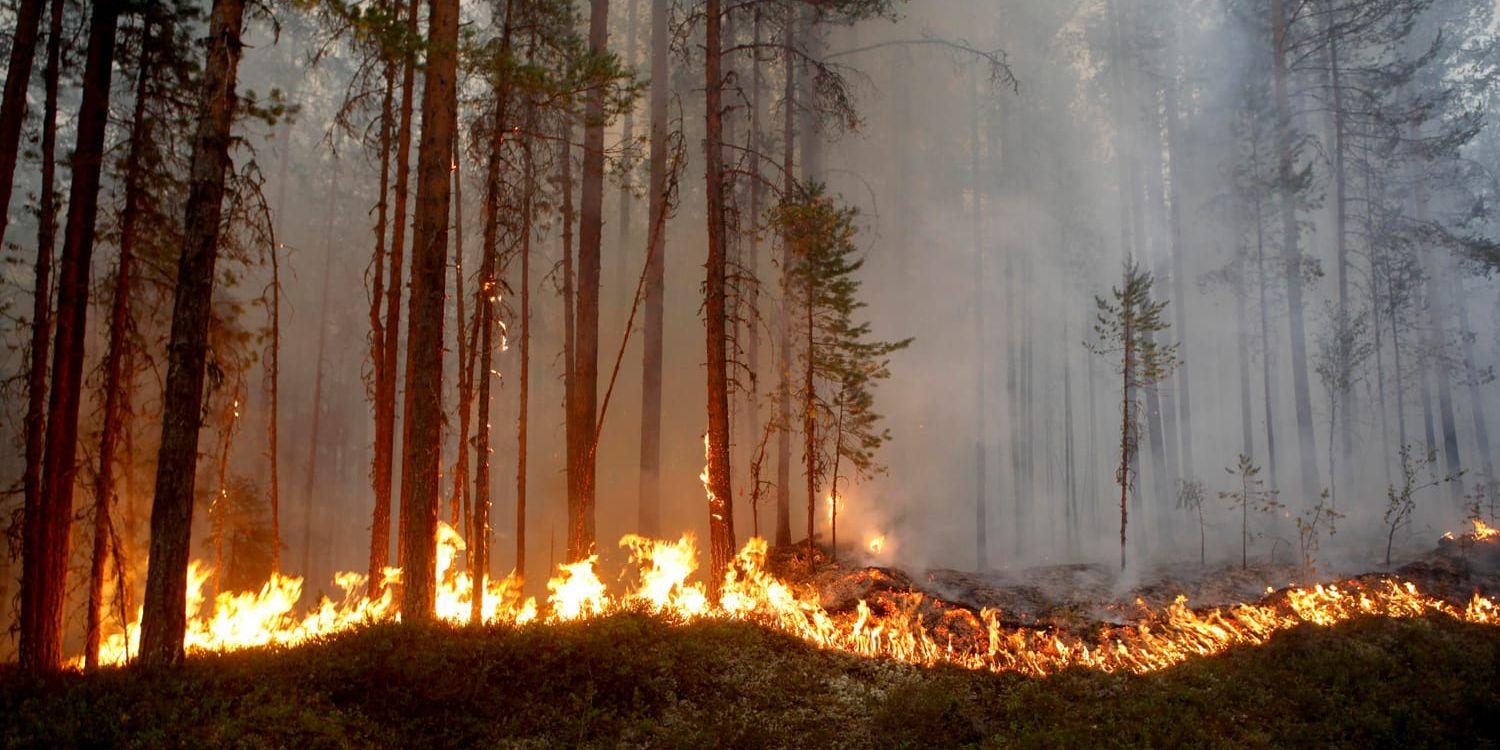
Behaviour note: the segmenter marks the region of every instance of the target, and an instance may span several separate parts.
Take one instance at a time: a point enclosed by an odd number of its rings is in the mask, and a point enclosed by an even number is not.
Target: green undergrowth
[[[1306,626],[1279,635],[1265,646],[1239,649],[1146,676],[1104,674],[1080,669],[1043,679],[915,667],[827,652],[753,625],[715,621],[676,627],[642,615],[618,615],[584,623],[521,629],[375,625],[293,649],[199,656],[175,670],[114,669],[31,682],[10,670],[0,672],[0,743],[7,747],[445,748],[450,747],[1019,747],[1346,747],[1351,748],[1496,747],[1500,712],[1500,628],[1468,625],[1441,616],[1416,620],[1360,619],[1330,629]]]

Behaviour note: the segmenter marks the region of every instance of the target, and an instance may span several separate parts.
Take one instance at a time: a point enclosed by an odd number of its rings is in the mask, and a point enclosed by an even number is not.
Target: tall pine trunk
[[[466,529],[470,519],[468,457],[473,406],[476,352],[481,314],[477,298],[473,321],[466,325],[463,242],[462,237],[462,186],[460,145],[455,131],[451,172],[454,251],[452,296],[456,306],[454,339],[456,348],[459,432],[457,438],[450,498],[449,525],[456,529]],[[472,560],[472,544],[464,552]]]
[[[1473,426],[1475,446],[1483,469],[1484,497],[1491,497],[1496,490],[1495,483],[1494,459],[1490,449],[1485,403],[1482,398],[1480,388],[1482,382],[1475,358],[1473,341],[1475,337],[1470,324],[1467,300],[1461,282],[1450,267],[1445,275],[1450,289],[1449,297],[1456,308],[1458,319],[1463,364]]]
[[[520,308],[519,381],[517,431],[517,490],[515,535],[516,553],[515,574],[524,583],[526,567],[528,436],[531,342],[531,305],[530,292],[533,197],[536,187],[534,162],[531,139],[524,139],[522,145],[523,152],[524,184],[521,247]],[[527,132],[535,132],[535,103],[527,100]],[[528,48],[528,60],[534,45],[534,41]]]
[[[271,516],[272,552],[271,569],[273,573],[281,573],[281,553],[282,545],[279,468],[280,463],[279,446],[279,417],[281,349],[280,322],[281,316],[280,247],[273,243],[270,254],[272,273],[270,309],[270,341],[266,365],[268,381],[267,453],[269,466],[268,495]]]
[[[723,145],[723,98],[721,18],[721,0],[707,0],[705,7],[706,163],[706,200],[708,243],[705,314],[707,366],[708,461],[707,472],[710,543],[710,585],[716,592],[733,557],[735,542],[730,457],[730,421],[728,395],[727,280]]]
[[[564,367],[565,464],[568,522],[570,528],[580,474],[579,459],[569,435],[575,407],[576,391],[576,327],[574,241],[576,218],[574,199],[573,160],[572,142],[574,130],[571,114],[562,117],[559,147],[561,205],[560,209],[561,219],[562,258],[561,262],[564,329],[563,355]]]
[[[383,569],[388,565],[393,487],[395,436],[395,412],[401,325],[401,308],[409,184],[414,90],[417,61],[409,51],[402,62],[402,79],[396,151],[396,175],[394,185],[394,215],[391,219],[390,272],[386,282],[386,312],[383,326],[384,340],[382,348],[383,361],[377,369],[375,393],[375,437],[374,460],[375,504],[373,512],[369,573],[372,593],[383,587]],[[411,0],[407,6],[406,29],[409,35],[416,36],[418,0]],[[405,512],[398,519],[398,566],[404,553]]]
[[[986,410],[986,362],[989,355],[985,341],[985,298],[983,244],[982,196],[980,164],[980,108],[979,83],[977,73],[972,84],[976,90],[971,112],[970,145],[971,206],[970,210],[973,265],[973,298],[974,312],[973,339],[975,363],[974,396],[974,420],[976,570],[983,571],[988,568],[986,447],[987,439]]]
[[[1282,249],[1289,320],[1294,396],[1299,438],[1299,453],[1304,506],[1311,505],[1320,492],[1306,350],[1302,271],[1302,256],[1299,237],[1297,181],[1292,126],[1293,115],[1288,90],[1288,57],[1293,53],[1290,47],[1288,20],[1283,0],[1271,0],[1273,55],[1273,92],[1276,124],[1275,131],[1278,153],[1278,175],[1279,205],[1283,243]]]
[[[133,266],[139,216],[146,198],[141,165],[142,151],[151,135],[146,110],[151,53],[155,43],[151,19],[145,19],[141,28],[139,65],[125,166],[124,205],[121,213],[119,251],[112,299],[108,341],[103,370],[102,394],[104,403],[94,485],[93,532],[84,650],[86,666],[91,669],[98,666],[105,575],[114,528],[110,512],[116,501],[115,461],[121,432],[127,428],[125,420],[130,412],[128,374],[123,366],[130,343],[131,323],[130,296],[133,286]]]
[[[56,670],[61,664],[61,636],[77,463],[77,429],[80,404],[90,276],[109,101],[110,83],[119,9],[115,3],[99,3],[91,10],[88,48],[83,77],[83,89],[77,122],[77,141],[72,157],[72,178],[59,272],[48,409],[38,510],[34,525],[24,531],[20,659],[23,669],[33,673]]]
[[[759,47],[763,44],[763,9],[757,5],[752,11],[751,42],[754,50],[751,56],[750,118],[745,141],[752,165],[749,183],[749,232],[741,236],[744,247],[741,272],[748,280],[743,308],[748,311],[744,321],[746,330],[746,367],[748,382],[745,391],[745,438],[747,447],[754,450],[762,430],[759,413],[760,337],[760,237],[759,228],[764,206],[765,183],[761,176],[761,161],[764,156],[762,132],[764,113],[764,66]],[[748,477],[752,499],[752,516],[755,536],[759,536],[759,512],[760,478],[753,474]],[[752,452],[750,462],[758,466],[758,457]]]
[[[776,414],[778,429],[776,454],[777,460],[775,545],[784,547],[791,545],[790,519],[792,351],[792,295],[789,272],[793,251],[787,234],[781,238],[782,249],[780,286],[782,303],[778,330],[778,380]],[[795,23],[788,17],[783,19],[784,33],[782,65],[784,79],[783,102],[783,181],[782,200],[788,202],[796,199],[797,185],[794,174],[796,146],[796,82]]]
[[[1177,378],[1178,436],[1180,440],[1179,470],[1182,480],[1195,480],[1191,402],[1190,357],[1188,353],[1188,334],[1187,275],[1182,225],[1182,210],[1185,199],[1183,185],[1187,172],[1184,162],[1186,155],[1180,139],[1179,86],[1176,69],[1178,55],[1174,48],[1168,58],[1173,67],[1165,83],[1163,100],[1165,148],[1168,156],[1168,233],[1171,249],[1171,279],[1177,343],[1180,362]]]
[[[496,269],[498,250],[498,213],[502,198],[499,172],[507,126],[510,97],[508,73],[503,70],[494,83],[495,115],[492,127],[487,165],[482,253],[479,284],[475,294],[478,368],[469,377],[478,379],[478,405],[472,527],[470,531],[470,567],[474,590],[471,602],[471,620],[476,623],[482,622],[485,583],[489,565],[489,539],[491,499],[490,456],[490,421],[495,301],[499,294]],[[515,19],[514,0],[507,0],[501,40],[501,64],[508,67]],[[460,450],[465,452],[468,448],[461,443]]]
[[[585,104],[574,344],[574,384],[567,424],[567,446],[576,474],[569,500],[568,553],[570,560],[579,560],[591,554],[595,546],[596,518],[595,457],[593,447],[597,419],[600,273],[601,267],[604,164],[604,90],[597,80],[586,95]],[[588,43],[591,54],[604,54],[607,49],[609,0],[591,0]]]
[[[329,193],[329,205],[325,224],[323,281],[321,293],[314,367],[314,381],[306,469],[303,490],[303,514],[300,573],[307,577],[311,577],[312,551],[312,534],[315,523],[315,498],[317,494],[317,476],[322,446],[321,426],[324,410],[323,398],[325,375],[327,334],[329,323],[329,301],[333,264],[333,237],[334,217],[338,215],[339,162],[335,161],[332,171]]]
[[[1275,436],[1274,406],[1278,390],[1278,379],[1272,363],[1272,348],[1268,272],[1266,266],[1266,241],[1264,229],[1265,215],[1261,194],[1257,192],[1253,201],[1256,239],[1256,267],[1262,363],[1262,381],[1266,436],[1268,480],[1271,492],[1279,492],[1278,455]],[[1258,171],[1258,153],[1252,150],[1252,164]]]
[[[38,232],[33,287],[33,302],[27,380],[27,407],[23,420],[24,443],[23,496],[23,529],[37,529],[41,510],[41,486],[45,431],[52,308],[52,261],[56,231],[56,121],[63,0],[53,0],[49,23],[48,62],[45,74],[46,88],[41,145],[41,190],[39,198]],[[35,611],[22,606],[20,629],[29,633]],[[0,223],[8,209],[8,205],[0,205]]]
[[[1351,325],[1349,295],[1348,213],[1346,151],[1346,117],[1344,101],[1342,61],[1340,57],[1340,32],[1330,0],[1323,0],[1324,30],[1326,36],[1330,108],[1329,127],[1331,131],[1332,181],[1332,200],[1335,223],[1334,231],[1337,290],[1336,311],[1337,325],[1345,330],[1335,331],[1335,335],[1344,336]],[[1353,477],[1353,387],[1343,387],[1336,393],[1336,404],[1330,405],[1332,411],[1342,417],[1338,438],[1342,469],[1337,476],[1330,466],[1330,481],[1342,484],[1345,488],[1352,489]],[[1353,363],[1345,361],[1336,364],[1341,370],[1351,368]],[[1335,440],[1331,432],[1329,441]]]
[[[374,383],[373,404],[376,437],[372,457],[371,473],[375,503],[372,520],[372,533],[367,576],[367,596],[378,598],[383,588],[383,569],[388,561],[390,506],[391,455],[389,444],[382,445],[382,410],[392,397],[384,390],[394,382],[387,374],[386,349],[390,342],[383,313],[386,297],[387,234],[390,222],[388,197],[391,185],[392,138],[394,129],[395,106],[396,60],[392,56],[384,65],[385,90],[382,98],[379,133],[379,192],[376,207],[375,246],[372,262],[373,274],[369,313],[371,356]],[[400,287],[399,270],[389,283],[393,287]]]
[[[169,364],[163,399],[164,407],[151,522],[150,553],[141,629],[141,661],[146,664],[163,665],[182,661],[188,560],[190,549],[196,463],[213,287],[232,125],[236,104],[235,83],[242,47],[244,0],[213,0],[202,95],[198,114],[184,224],[186,236],[178,267],[169,348]]]
[[[627,314],[631,304],[630,275],[628,269],[632,219],[632,207],[633,173],[628,173],[622,180],[618,205],[618,227],[616,257],[616,281],[617,297]],[[624,0],[626,7],[626,30],[624,47],[621,53],[621,59],[625,70],[635,70],[638,59],[637,44],[638,6],[639,0]],[[635,105],[634,101],[622,114],[622,141],[628,146],[634,140],[634,115]]]
[[[458,0],[429,0],[427,61],[424,70],[412,262],[405,409],[408,420],[403,432],[401,515],[405,523],[401,612],[408,621],[430,620],[433,616],[441,447],[444,302],[451,189],[449,175],[457,116],[455,95],[459,14]]]
[[[665,232],[649,232],[646,263],[646,282],[644,306],[642,404],[639,467],[638,533],[650,537],[660,535],[660,478],[662,379],[664,344],[664,282],[666,243]],[[667,206],[668,135],[667,110],[669,91],[668,50],[670,43],[668,27],[669,3],[665,0],[652,0],[651,38],[649,180],[648,207],[652,226],[663,224]]]

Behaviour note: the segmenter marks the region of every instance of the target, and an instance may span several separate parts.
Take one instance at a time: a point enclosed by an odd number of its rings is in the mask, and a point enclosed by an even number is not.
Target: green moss
[[[910,667],[822,651],[754,626],[717,622],[675,627],[635,614],[564,626],[518,629],[377,625],[298,648],[195,657],[180,669],[154,672],[128,669],[28,681],[11,671],[0,673],[0,745],[7,747],[706,747],[1351,747],[1495,747],[1494,716],[1500,716],[1500,629],[1436,618],[1410,621],[1360,620],[1332,629],[1305,627],[1281,635],[1263,647],[1238,650],[1152,675],[1107,675],[1079,669],[1045,679]]]

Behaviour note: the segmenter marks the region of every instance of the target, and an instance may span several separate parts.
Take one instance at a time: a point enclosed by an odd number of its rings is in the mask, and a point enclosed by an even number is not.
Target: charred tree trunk
[[[127,428],[125,421],[130,411],[129,375],[123,367],[130,341],[132,323],[130,300],[138,220],[146,196],[141,171],[142,150],[150,136],[146,109],[151,53],[155,43],[151,21],[147,19],[142,25],[140,58],[125,166],[124,204],[121,214],[119,253],[112,298],[108,345],[104,360],[102,394],[104,403],[94,486],[93,533],[84,652],[86,667],[92,669],[98,666],[105,573],[114,529],[111,514],[116,498],[115,463],[121,432]],[[49,68],[55,64],[49,39]]]
[[[664,340],[664,282],[666,243],[665,232],[650,232],[646,262],[645,317],[643,335],[643,370],[638,517],[638,533],[650,537],[660,534],[660,474],[662,379]],[[652,0],[649,185],[649,212],[652,225],[662,224],[668,208],[666,199],[668,134],[667,111],[669,89],[668,50],[670,43],[668,27],[669,3],[665,0]]]
[[[77,462],[77,431],[81,392],[90,274],[109,99],[113,54],[119,8],[115,3],[102,3],[92,8],[82,96],[77,123],[77,141],[72,157],[72,179],[60,263],[47,421],[44,443],[41,489],[35,525],[24,532],[24,557],[22,587],[23,628],[20,641],[20,659],[23,669],[32,673],[52,671],[61,665],[61,633]]]
[[[401,513],[408,530],[403,542],[404,554],[401,610],[407,621],[432,619],[434,611],[436,525],[439,499],[439,464],[441,455],[444,288],[451,192],[449,173],[457,118],[455,93],[459,13],[458,0],[429,0],[429,49],[424,78],[412,266],[405,409],[408,419],[403,434]]]
[[[244,0],[215,0],[212,8],[203,91],[193,149],[191,180],[185,215],[186,240],[178,267],[155,493],[151,517],[151,544],[141,631],[141,661],[146,664],[161,665],[181,662],[186,621],[185,603],[200,414],[203,397],[204,368],[226,172],[230,163],[228,152],[236,101],[235,82],[242,46]]]
[[[708,237],[705,318],[706,323],[708,436],[707,441],[710,542],[710,586],[716,591],[734,555],[733,497],[731,490],[728,387],[727,282],[723,146],[723,135],[721,7],[720,0],[707,0],[705,8],[706,24],[705,78],[706,90],[706,202]]]
[[[14,171],[20,150],[20,136],[25,118],[29,87],[44,0],[22,0],[17,8],[3,97],[0,101],[0,245],[3,241],[8,222],[9,202],[13,188]],[[48,81],[55,81],[57,77],[54,73]]]

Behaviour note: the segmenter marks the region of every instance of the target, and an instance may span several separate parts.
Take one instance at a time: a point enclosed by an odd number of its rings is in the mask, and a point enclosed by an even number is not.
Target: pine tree
[[[812,565],[817,489],[831,470],[831,525],[836,522],[842,462],[847,461],[856,476],[867,477],[882,470],[876,454],[891,437],[875,407],[874,390],[878,382],[890,377],[888,356],[909,346],[912,340],[886,341],[872,339],[871,325],[856,318],[865,304],[859,297],[861,282],[857,276],[864,262],[855,243],[857,210],[841,205],[815,184],[795,200],[781,202],[771,220],[788,244],[791,263],[786,270],[790,302],[799,320],[801,388],[796,394],[802,409],[808,524],[808,562]]]
[[[1153,276],[1132,259],[1125,263],[1122,285],[1113,289],[1111,299],[1096,297],[1097,315],[1094,330],[1096,335],[1086,346],[1095,354],[1118,359],[1117,372],[1121,379],[1122,395],[1120,444],[1120,463],[1116,475],[1120,491],[1120,558],[1122,571],[1126,566],[1128,502],[1138,469],[1140,405],[1137,401],[1137,392],[1165,381],[1178,366],[1177,345],[1163,343],[1158,336],[1170,327],[1164,316],[1168,303],[1152,299]]]
[[[173,314],[169,368],[166,382],[155,496],[151,516],[151,546],[141,630],[141,658],[144,663],[161,665],[181,662],[184,647],[186,584],[203,385],[215,265],[218,256],[220,225],[229,159],[230,134],[236,107],[236,79],[241,52],[245,4],[240,0],[215,0],[211,13],[207,61],[193,149],[190,190],[185,211],[186,242],[179,261]]]

